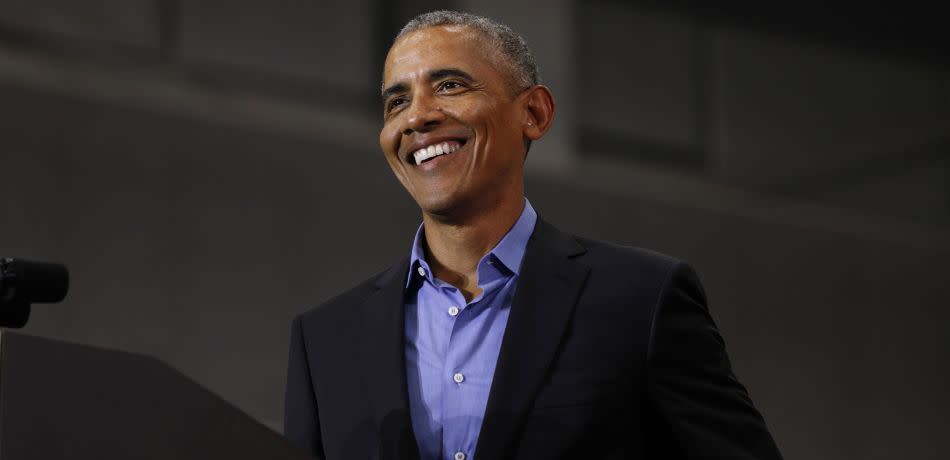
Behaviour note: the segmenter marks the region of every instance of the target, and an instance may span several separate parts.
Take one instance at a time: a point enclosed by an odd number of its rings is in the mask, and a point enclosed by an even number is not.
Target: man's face
[[[505,200],[521,199],[523,195],[524,128],[528,115],[520,98],[512,95],[508,70],[501,60],[493,57],[493,49],[478,43],[479,35],[468,28],[441,26],[423,29],[406,35],[394,44],[386,59],[383,80],[384,125],[380,133],[380,145],[393,172],[424,212],[433,215],[456,216],[491,209]]]

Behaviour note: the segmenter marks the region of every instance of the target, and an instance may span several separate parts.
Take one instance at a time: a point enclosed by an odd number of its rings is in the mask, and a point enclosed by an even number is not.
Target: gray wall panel
[[[289,77],[300,80],[332,85],[354,91],[365,91],[371,87],[374,93],[380,77],[376,73],[376,35],[373,21],[373,4],[367,0],[355,0],[344,2],[316,2],[299,0],[278,2],[245,1],[218,1],[182,2],[180,55],[184,61],[195,64],[214,64],[230,66],[237,70],[266,76]]]
[[[53,38],[78,41],[86,44],[107,45],[122,45],[157,50],[161,45],[160,0],[84,0],[80,2],[65,0],[13,0],[0,3],[0,23],[12,27],[36,34],[47,35]]]
[[[714,155],[717,175],[740,184],[761,185],[784,184],[817,174],[854,167],[862,163],[913,148],[946,141],[950,120],[950,77],[944,70],[923,67],[806,43],[795,43],[721,29],[715,47],[719,89],[716,116],[718,127]]]
[[[577,121],[583,125],[613,132],[632,139],[642,139],[685,147],[697,147],[697,91],[693,36],[696,32],[689,19],[672,15],[633,9],[623,5],[597,2],[579,11],[577,84],[578,110]],[[637,152],[628,152],[633,157]]]

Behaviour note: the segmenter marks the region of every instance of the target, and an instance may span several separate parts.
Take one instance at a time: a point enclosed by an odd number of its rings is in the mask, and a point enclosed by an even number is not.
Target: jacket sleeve
[[[676,445],[664,447],[689,459],[723,458],[738,459],[781,459],[781,455],[761,415],[754,406],[746,390],[733,373],[722,338],[708,311],[702,287],[696,274],[688,265],[680,263],[673,269],[664,289],[655,313],[648,356],[648,402],[670,432],[665,437]]]
[[[292,444],[309,454],[322,458],[323,450],[317,404],[313,388],[301,320],[299,316],[293,320],[291,335],[285,396],[284,435]]]

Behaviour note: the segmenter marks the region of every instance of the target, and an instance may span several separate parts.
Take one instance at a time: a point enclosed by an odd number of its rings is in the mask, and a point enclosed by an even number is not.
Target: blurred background
[[[950,359],[950,154],[950,30],[935,6],[923,10],[906,3],[846,8],[688,1],[348,0],[344,1],[2,0],[0,9],[0,255],[65,262],[74,274],[70,296],[62,305],[35,307],[27,333],[158,356],[269,426],[280,431],[290,318],[407,255],[420,213],[388,169],[377,144],[382,109],[378,96],[383,59],[394,34],[413,14],[445,7],[491,15],[525,35],[559,104],[555,128],[528,156],[528,196],[541,215],[567,231],[666,252],[692,263],[700,273],[735,367],[788,459],[942,459],[937,442],[950,432]]]

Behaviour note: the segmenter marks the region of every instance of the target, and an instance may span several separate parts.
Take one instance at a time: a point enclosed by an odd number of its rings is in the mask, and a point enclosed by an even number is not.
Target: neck
[[[525,203],[523,195],[516,200],[507,200],[487,212],[471,216],[463,220],[446,220],[424,213],[423,217],[426,239],[427,261],[437,278],[458,288],[469,302],[482,292],[478,285],[477,271],[478,263],[504,236],[510,230],[522,213]]]

